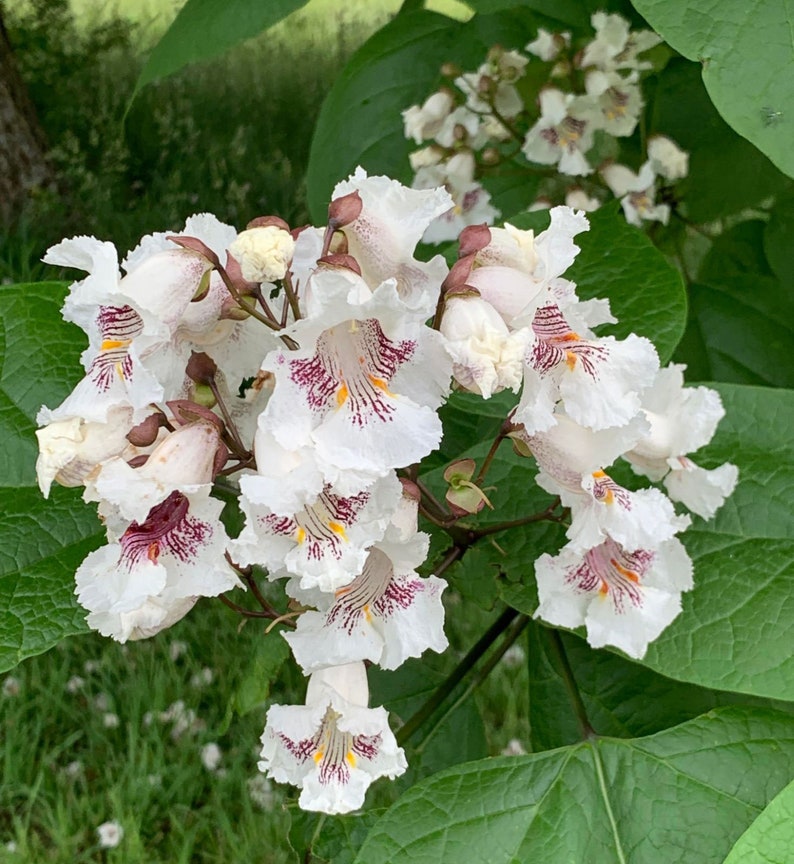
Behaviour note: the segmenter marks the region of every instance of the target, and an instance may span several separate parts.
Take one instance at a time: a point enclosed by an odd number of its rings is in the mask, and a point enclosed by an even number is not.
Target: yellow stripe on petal
[[[100,346],[100,351],[108,351],[129,346],[131,340],[103,340]]]

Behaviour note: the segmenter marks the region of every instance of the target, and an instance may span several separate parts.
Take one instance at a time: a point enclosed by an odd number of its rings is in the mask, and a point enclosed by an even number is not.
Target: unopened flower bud
[[[485,165],[492,166],[499,164],[501,160],[501,156],[498,150],[492,147],[488,147],[483,150],[480,155],[481,162]]]
[[[145,447],[151,445],[156,439],[166,419],[162,413],[157,411],[135,426],[127,434],[127,440],[133,445],[137,447]]]
[[[242,231],[229,247],[229,252],[240,262],[243,278],[250,282],[260,283],[277,281],[284,278],[291,262],[295,247],[295,242],[290,233],[283,228],[271,224]]]
[[[357,190],[334,200],[329,204],[329,225],[336,229],[342,228],[354,222],[360,215],[363,205],[359,192]]]
[[[269,215],[267,216],[258,217],[252,220],[246,225],[246,229],[248,230],[261,227],[276,227],[288,232],[291,233],[288,223],[279,217],[274,215]]]
[[[189,378],[196,383],[208,385],[214,382],[217,372],[217,365],[211,357],[203,352],[197,352],[193,351],[188,361],[186,369],[186,373]]]

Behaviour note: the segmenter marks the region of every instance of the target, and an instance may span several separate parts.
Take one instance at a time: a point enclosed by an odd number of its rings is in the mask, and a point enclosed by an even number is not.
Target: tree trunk
[[[46,144],[33,107],[24,84],[18,73],[0,9],[0,222],[10,223],[20,211],[31,191],[36,188],[53,185],[53,172],[46,158]]]

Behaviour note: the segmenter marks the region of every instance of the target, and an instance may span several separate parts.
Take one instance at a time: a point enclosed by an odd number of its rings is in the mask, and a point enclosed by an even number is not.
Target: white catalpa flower
[[[487,143],[488,137],[483,119],[480,115],[475,113],[465,106],[460,106],[447,116],[434,138],[435,142],[443,148],[452,149],[463,146],[477,151]]]
[[[307,674],[330,665],[338,665],[359,660],[370,660],[385,669],[397,669],[407,658],[420,656],[426,649],[443,652],[448,644],[443,630],[444,614],[441,597],[447,582],[434,576],[422,578],[414,571],[426,558],[429,538],[424,533],[416,533],[407,541],[396,540],[394,532],[370,548],[363,570],[354,580],[331,595],[319,596],[315,591],[311,600],[320,610],[303,613],[298,620],[297,630],[284,634],[297,661]]]
[[[587,628],[587,641],[592,647],[615,646],[636,659],[644,657],[648,644],[659,636],[681,610],[680,592],[692,589],[692,563],[680,540],[671,539],[653,548],[628,551],[613,540],[608,539],[600,545],[584,552],[567,546],[556,556],[543,555],[536,561],[535,570],[540,604],[534,616],[555,625],[572,628],[583,625]]]
[[[471,295],[447,296],[440,328],[446,340],[446,348],[453,361],[453,376],[460,386],[487,399],[494,393],[504,389],[510,389],[517,392],[521,384],[523,369],[523,357],[532,333],[527,327],[511,332],[498,312],[482,297]]]
[[[134,457],[141,451],[132,445],[126,437],[133,425],[131,408],[120,407],[109,410],[107,422],[103,423],[87,422],[78,416],[55,421],[36,431],[39,445],[39,454],[36,464],[38,483],[43,495],[47,499],[53,481],[68,487],[82,486],[91,472],[104,461],[116,456],[126,459]]]
[[[658,355],[649,339],[631,334],[621,341],[611,337],[597,337],[575,332],[556,303],[547,303],[539,308],[532,323],[535,338],[526,355],[522,397],[515,415],[516,422],[523,423],[529,433],[550,429],[555,421],[553,412],[556,402],[561,399],[569,416],[578,423],[596,430],[625,425],[637,414],[641,406],[640,395],[652,383],[659,366]]]
[[[233,559],[240,565],[259,563],[269,570],[273,579],[288,574],[300,577],[301,588],[332,592],[347,584],[364,569],[368,546],[383,537],[391,514],[401,496],[401,485],[394,473],[390,472],[367,488],[349,496],[338,495],[332,487],[325,487],[315,500],[294,514],[280,516],[265,507],[253,505],[243,497],[240,504],[246,516],[246,525],[242,533],[229,547]]]
[[[592,119],[595,125],[616,137],[623,137],[631,135],[636,127],[643,104],[641,92],[635,72],[625,78],[617,72],[603,72],[599,70],[592,70],[585,76],[585,86],[587,94],[593,101]]]
[[[426,263],[415,259],[414,252],[429,224],[453,205],[448,193],[442,188],[423,190],[410,189],[384,176],[369,177],[360,167],[349,179],[338,184],[332,195],[333,200],[358,192],[362,205],[358,217],[342,229],[347,242],[349,254],[354,257],[368,286],[373,290],[387,279],[396,279],[398,294],[407,306],[422,313],[426,319],[433,315],[441,284],[449,271],[442,256],[436,256]]]
[[[530,435],[520,432],[515,436],[529,448],[541,470],[536,479],[541,488],[560,497],[563,505],[571,508],[572,521],[567,533],[572,548],[583,550],[597,546],[610,537],[628,549],[652,548],[670,539],[689,525],[689,517],[676,515],[672,504],[666,496],[657,489],[645,489],[633,492],[617,484],[603,469],[636,444],[647,432],[647,422],[640,413],[624,426],[594,431],[575,422],[559,412],[555,417],[555,425],[547,431]]]
[[[565,205],[573,209],[588,212],[592,212],[598,209],[602,203],[598,198],[589,196],[583,189],[576,187],[566,191],[565,201]]]
[[[219,518],[223,503],[209,497],[210,485],[206,484],[200,491],[187,495],[176,491],[150,511],[143,523],[132,522],[117,540],[89,554],[76,572],[76,593],[80,604],[89,612],[87,623],[93,629],[120,642],[152,636],[184,617],[200,596],[216,596],[241,584],[223,556],[228,540]]]
[[[404,124],[405,138],[411,138],[418,144],[435,137],[443,123],[454,107],[454,100],[448,91],[442,90],[433,94],[420,106],[414,105],[402,112],[402,116]]]
[[[444,187],[452,197],[453,206],[430,223],[422,238],[424,243],[437,243],[456,239],[466,225],[491,223],[498,217],[499,211],[491,205],[489,193],[474,179],[475,171],[475,162],[473,153],[469,150],[461,150],[446,161],[418,169],[412,185],[416,189]]]
[[[619,198],[627,221],[636,226],[641,226],[643,220],[660,222],[666,225],[670,214],[670,207],[666,204],[655,204],[656,189],[654,172],[650,162],[645,162],[637,174],[625,166],[613,163],[602,168],[600,174],[615,196]]]
[[[647,146],[648,159],[654,172],[668,180],[675,181],[686,177],[688,173],[688,166],[689,154],[679,148],[673,140],[663,135],[654,135],[649,138]]]
[[[548,88],[540,92],[541,117],[527,133],[522,150],[529,161],[549,165],[558,164],[559,173],[571,175],[586,175],[592,173],[593,169],[586,160],[585,155],[592,145],[595,126],[587,117],[589,103],[586,97],[577,97],[572,94],[566,94],[555,88]]]
[[[339,267],[318,268],[311,280],[312,290],[307,317],[284,331],[303,347],[297,350],[280,349],[267,356],[262,368],[274,373],[277,382],[260,424],[284,449],[312,445],[326,482],[344,496],[362,489],[361,475],[369,474],[369,483],[393,469],[416,462],[439,445],[442,429],[436,410],[448,393],[452,367],[439,334],[424,325],[423,313],[411,313],[400,297],[394,280],[384,282],[372,293],[357,274]]]
[[[573,239],[577,234],[589,230],[589,224],[583,213],[573,211],[569,206],[551,207],[549,228],[535,236],[533,231],[518,229],[508,223],[502,228],[489,228],[486,243],[474,253],[472,268],[464,282],[475,288],[499,313],[512,330],[531,325],[538,307],[549,299],[548,291],[556,286],[560,276],[572,265],[579,250]]]
[[[533,54],[546,62],[550,62],[556,59],[562,49],[570,45],[570,32],[556,33],[552,33],[540,27],[536,39],[530,42],[525,46],[525,50]]]
[[[491,50],[488,61],[479,67],[476,73],[466,73],[455,79],[455,83],[466,96],[466,107],[476,114],[487,115],[494,109],[503,117],[510,119],[516,116],[523,108],[523,102],[513,83],[523,76],[528,59],[515,51],[505,51],[499,47]]]
[[[653,47],[662,41],[661,37],[649,30],[637,31],[630,31],[630,22],[618,14],[610,14],[603,12],[595,12],[591,18],[591,23],[596,32],[596,38],[586,46],[579,64],[583,68],[595,66],[605,71],[621,69],[641,70],[651,68],[651,64],[637,60],[637,55]]]
[[[688,458],[689,454],[708,444],[725,412],[719,394],[710,388],[700,387],[685,388],[683,379],[684,365],[672,364],[658,372],[654,385],[643,394],[642,407],[649,424],[649,434],[639,441],[625,456],[636,472],[656,481],[663,479],[669,495],[675,501],[679,501],[705,519],[710,519],[733,491],[738,478],[738,469],[729,462],[710,470],[704,469]]]
[[[268,712],[266,726],[261,738],[262,746],[259,769],[278,782],[288,782],[300,787],[299,807],[306,810],[337,814],[350,812],[362,806],[366,792],[372,781],[382,776],[393,778],[403,773],[407,766],[403,751],[397,745],[384,708],[368,709],[368,688],[364,663],[355,663],[314,673],[309,680],[305,706],[273,705]]]

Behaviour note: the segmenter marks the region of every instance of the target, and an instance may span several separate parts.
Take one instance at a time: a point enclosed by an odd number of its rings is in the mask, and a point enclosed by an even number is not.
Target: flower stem
[[[501,443],[506,438],[506,424],[502,424],[490,448],[474,481],[475,485],[479,486],[483,482],[493,460]]]
[[[397,732],[396,738],[399,744],[405,743],[435,712],[451,694],[460,682],[519,613],[515,609],[507,608],[491,625],[448,676],[434,692]]]
[[[571,666],[560,634],[558,630],[549,628],[543,628],[545,632],[547,641],[553,654],[556,656],[567,692],[579,724],[581,737],[585,740],[595,737],[596,733],[589,721],[584,703]]]
[[[502,531],[541,521],[547,521],[560,522],[564,517],[565,513],[554,516],[554,512],[561,502],[558,497],[546,510],[513,520],[510,520],[478,528],[472,529],[472,533],[474,540],[501,532]]]
[[[422,752],[447,717],[463,704],[484,681],[500,661],[504,655],[524,631],[530,620],[528,616],[521,614],[512,621],[505,631],[505,639],[473,676],[467,688],[452,704],[447,707],[435,721],[416,749],[417,754]]]

